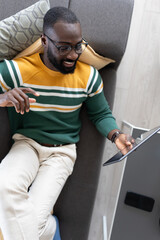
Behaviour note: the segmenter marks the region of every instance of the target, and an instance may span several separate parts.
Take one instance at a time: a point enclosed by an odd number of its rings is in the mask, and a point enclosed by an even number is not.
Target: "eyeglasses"
[[[53,44],[53,45],[58,49],[59,53],[61,56],[69,54],[72,50],[73,48],[74,50],[77,54],[81,54],[84,51],[88,44],[89,43],[82,38],[82,42],[78,43],[75,45],[61,45],[57,46],[56,43],[58,44],[63,43],[65,44],[67,42],[60,42],[52,40],[48,35],[44,34]]]

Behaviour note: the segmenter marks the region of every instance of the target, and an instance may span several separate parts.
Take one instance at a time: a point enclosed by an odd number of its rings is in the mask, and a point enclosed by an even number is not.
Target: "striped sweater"
[[[20,133],[35,140],[36,141],[42,143],[54,144],[69,143],[75,143],[79,141],[79,133],[81,125],[79,115],[82,104],[85,102],[89,116],[100,132],[107,137],[108,133],[117,127],[114,117],[113,117],[103,93],[103,85],[102,80],[97,70],[91,66],[78,61],[76,67],[74,74],[64,74],[48,69],[41,60],[39,55],[37,53],[31,56],[12,60],[5,60],[0,63],[0,93],[5,92],[16,87],[29,87],[38,92],[40,96],[36,97],[32,95],[28,94],[31,97],[36,98],[36,103],[31,103],[29,112],[22,115],[15,112],[14,108],[8,108],[12,133]]]

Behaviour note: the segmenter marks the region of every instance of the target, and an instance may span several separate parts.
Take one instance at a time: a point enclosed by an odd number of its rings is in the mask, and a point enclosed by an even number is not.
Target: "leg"
[[[68,177],[72,172],[74,164],[76,157],[76,152],[75,145],[68,145],[63,147],[55,148],[49,148],[43,147],[43,155],[40,160],[41,164],[39,171],[36,178],[31,187],[29,192],[30,198],[33,203],[35,207],[36,213],[38,217],[39,231],[40,240],[53,240],[56,225],[55,220],[51,214],[54,205]]]
[[[30,145],[23,141],[17,141],[12,147],[8,155],[5,157],[0,165],[0,224],[5,240],[29,240],[33,239],[35,240],[39,240],[38,231],[38,227],[36,215],[34,211],[34,207],[28,196],[28,188],[36,176],[39,166],[38,158],[36,153]]]

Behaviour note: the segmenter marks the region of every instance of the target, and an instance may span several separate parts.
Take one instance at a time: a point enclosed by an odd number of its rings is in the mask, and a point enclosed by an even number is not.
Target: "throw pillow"
[[[82,53],[79,59],[80,61],[88,64],[93,66],[98,70],[99,70],[110,63],[116,62],[115,61],[109,58],[104,57],[98,54],[92,49],[90,45],[87,46],[87,47]],[[26,56],[28,56],[35,53],[39,52],[43,52],[43,48],[41,43],[41,39],[39,37],[39,39],[26,49],[17,55],[15,58]]]
[[[0,60],[7,59],[11,59],[15,57],[18,53],[25,49],[29,46],[39,38],[42,32],[43,20],[45,13],[50,9],[50,5],[49,0],[39,0],[39,1],[27,8],[22,10],[14,15],[1,21],[0,22]]]
[[[111,63],[113,63],[116,61],[106,57],[104,57],[95,52],[91,46],[89,44],[87,47],[82,53],[79,59],[82,62],[84,62],[95,67],[98,71],[99,70],[107,65]]]

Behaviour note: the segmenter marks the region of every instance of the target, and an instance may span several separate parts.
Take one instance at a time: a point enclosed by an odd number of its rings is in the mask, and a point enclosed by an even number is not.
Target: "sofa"
[[[85,105],[81,112],[82,129],[81,127],[80,140],[77,146],[77,153],[78,155],[73,174],[68,178],[67,182],[58,199],[53,212],[58,216],[60,223],[60,228],[62,240],[87,240],[88,236],[94,203],[102,161],[103,151],[104,151],[105,139],[96,129],[87,116]],[[50,7],[57,6],[64,6],[74,11],[80,20],[82,27],[83,35],[93,49],[99,54],[105,57],[115,60],[115,63],[111,63],[99,70],[104,82],[104,92],[111,109],[113,108],[117,69],[124,54],[126,47],[130,26],[133,8],[134,0],[103,0],[99,1],[91,0],[50,0]],[[0,108],[0,124],[1,128],[0,137],[0,160],[2,160],[9,150],[11,145],[11,133],[7,110],[6,108]],[[0,17],[0,21],[37,2],[39,0],[1,0]]]

